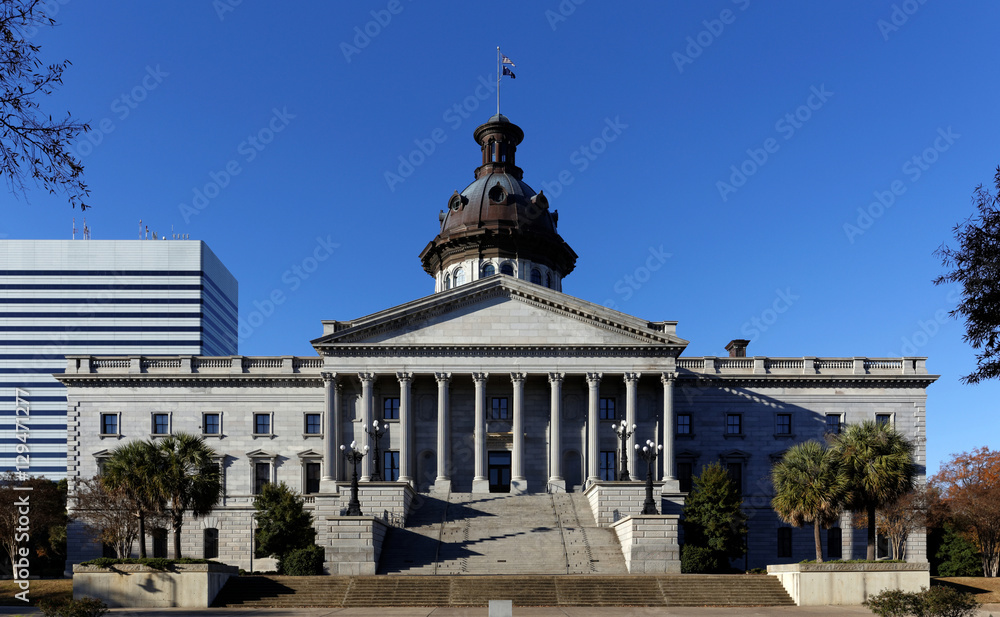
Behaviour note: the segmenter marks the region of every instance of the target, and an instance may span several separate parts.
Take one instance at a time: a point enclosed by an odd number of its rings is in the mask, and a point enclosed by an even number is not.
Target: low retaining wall
[[[584,493],[588,499],[598,525],[604,527],[626,517],[639,515],[643,509],[645,501],[645,482],[622,482],[598,481],[592,483]],[[661,497],[663,482],[654,482],[653,497],[658,509],[662,508]]]
[[[317,536],[317,543],[325,548],[325,567],[329,575],[375,575],[388,525],[379,518],[368,516],[360,517],[326,517],[323,532]]]
[[[359,484],[359,491],[358,495],[362,513],[368,516],[383,518],[387,515],[392,520],[401,522],[405,520],[415,496],[415,492],[409,484],[397,482],[364,482]],[[348,508],[351,496],[350,483],[340,483],[339,488],[339,507],[344,514]]]
[[[228,579],[239,574],[236,567],[219,564],[177,564],[172,571],[155,570],[143,565],[133,564],[122,564],[107,568],[73,565],[73,599],[86,597],[98,598],[113,608],[208,608]]]
[[[860,605],[871,595],[875,595],[887,589],[897,589],[908,592],[917,592],[922,587],[930,587],[929,563],[809,563],[774,565],[767,566],[768,574],[777,576],[796,604],[800,606],[835,605]]]
[[[617,535],[620,542],[628,571],[633,574],[681,573],[680,551],[678,541],[678,531],[679,515],[641,515],[627,517],[610,525]]]

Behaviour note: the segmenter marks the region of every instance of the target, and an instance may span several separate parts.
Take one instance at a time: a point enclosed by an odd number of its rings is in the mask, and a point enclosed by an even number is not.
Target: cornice
[[[788,375],[763,374],[759,375],[728,375],[724,374],[708,375],[686,372],[682,370],[678,376],[676,386],[714,387],[719,386],[750,386],[787,384],[797,387],[818,387],[842,384],[848,384],[854,387],[911,387],[926,388],[938,379],[937,375]]]
[[[675,357],[681,352],[677,346],[656,346],[648,345],[599,347],[595,346],[561,346],[557,345],[543,346],[459,346],[451,345],[387,346],[354,344],[333,346],[321,349],[324,356],[334,358],[381,357],[469,357],[480,358],[541,357],[584,358],[605,357],[631,357],[664,358]]]

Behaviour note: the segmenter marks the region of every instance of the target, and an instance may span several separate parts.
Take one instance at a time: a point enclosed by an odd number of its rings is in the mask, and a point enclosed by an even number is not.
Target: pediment
[[[306,459],[323,458],[324,454],[313,449],[308,449],[297,453],[297,457],[301,459]]]
[[[673,334],[673,323],[651,323],[562,293],[505,276],[496,276],[418,300],[351,322],[324,322],[329,334],[311,342],[322,354],[322,347],[342,345],[373,345],[393,347],[412,347],[443,346],[456,347],[541,346],[588,347],[645,345],[676,347],[678,355],[688,342]]]
[[[246,453],[247,459],[273,459],[278,457],[278,454],[266,451],[262,449],[256,449]]]

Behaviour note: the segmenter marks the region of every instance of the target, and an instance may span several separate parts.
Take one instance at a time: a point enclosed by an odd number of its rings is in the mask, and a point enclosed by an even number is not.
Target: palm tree
[[[820,527],[828,527],[838,520],[845,495],[846,477],[839,473],[836,456],[816,441],[809,441],[791,446],[781,459],[772,469],[772,481],[775,493],[771,505],[781,520],[799,528],[809,522],[813,522],[816,557],[816,562],[823,562]]]
[[[129,503],[134,515],[138,520],[138,534],[140,546],[140,557],[146,558],[146,544],[145,523],[148,515],[162,512],[167,500],[158,483],[158,468],[159,458],[155,444],[148,441],[136,440],[120,446],[114,450],[105,464],[100,480],[105,489],[121,496]]]
[[[871,421],[866,421],[860,424],[848,425],[844,432],[834,437],[832,447],[847,482],[848,494],[846,505],[854,511],[864,510],[867,514],[868,525],[867,548],[867,560],[875,560],[876,528],[876,509],[892,502],[913,489],[915,470],[913,458],[914,446],[890,425]]]
[[[215,460],[216,454],[214,450],[206,445],[201,437],[183,433],[179,433],[164,438],[158,442],[157,449],[160,456],[160,475],[159,482],[170,501],[170,513],[173,529],[174,559],[181,559],[181,533],[185,511],[190,511],[195,518],[208,514],[218,502],[221,496],[220,472]]]

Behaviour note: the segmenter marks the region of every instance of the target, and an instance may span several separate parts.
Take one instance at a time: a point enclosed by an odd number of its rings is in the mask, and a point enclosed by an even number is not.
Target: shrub
[[[935,556],[937,560],[937,575],[942,577],[981,576],[983,572],[982,563],[976,546],[962,535],[951,525],[945,524],[940,547]]]
[[[37,606],[45,617],[100,617],[104,615],[108,612],[108,608],[104,602],[94,598],[85,597],[79,600],[70,600],[63,602],[56,602],[43,600],[38,602]]]
[[[975,617],[978,606],[973,594],[960,592],[950,587],[938,586],[928,589],[923,587],[919,593],[904,592],[899,590],[887,590],[869,598],[863,605],[880,617],[905,617],[911,615],[915,617]]]
[[[292,550],[287,553],[279,564],[279,571],[285,575],[296,576],[305,576],[322,575],[324,566],[325,556],[324,548],[314,545],[308,547]]]
[[[896,589],[889,589],[868,598],[863,604],[867,608],[880,617],[905,617],[909,615],[917,615],[917,594],[906,592]]]
[[[690,544],[686,544],[682,547],[681,554],[681,571],[684,573],[716,573],[722,570],[723,565],[722,556],[719,552],[705,547],[697,546]]]

